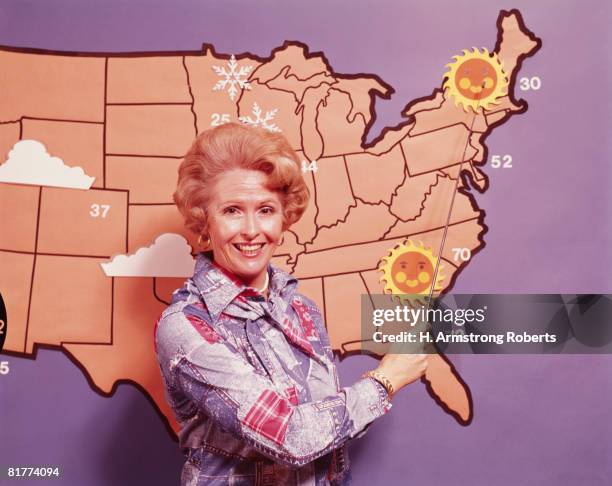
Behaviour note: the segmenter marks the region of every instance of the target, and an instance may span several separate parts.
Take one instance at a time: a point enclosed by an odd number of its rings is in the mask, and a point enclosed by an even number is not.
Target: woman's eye
[[[223,210],[224,215],[225,214],[235,214],[238,212],[237,208],[233,207],[228,207]]]
[[[270,207],[263,207],[262,209],[261,207],[261,212],[265,214],[270,214],[274,213],[274,208]]]

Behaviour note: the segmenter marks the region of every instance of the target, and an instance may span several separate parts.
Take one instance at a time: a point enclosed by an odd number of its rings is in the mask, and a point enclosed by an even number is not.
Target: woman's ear
[[[202,249],[204,251],[209,251],[211,247],[211,240],[209,235],[205,235],[204,239],[202,234],[200,234],[198,238],[198,244]]]

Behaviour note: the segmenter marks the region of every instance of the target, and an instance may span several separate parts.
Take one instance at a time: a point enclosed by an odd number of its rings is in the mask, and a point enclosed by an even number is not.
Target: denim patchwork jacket
[[[180,425],[179,442],[187,457],[181,476],[181,485],[222,484],[241,484],[331,485],[351,483],[346,441],[363,434],[370,423],[392,408],[386,390],[373,378],[364,378],[341,390],[328,337],[320,311],[312,300],[296,292],[297,279],[272,265],[267,266],[270,281],[268,301],[211,262],[207,254],[201,252],[197,257],[194,275],[186,281],[183,287],[174,292],[172,302],[156,322],[155,347],[168,401]]]

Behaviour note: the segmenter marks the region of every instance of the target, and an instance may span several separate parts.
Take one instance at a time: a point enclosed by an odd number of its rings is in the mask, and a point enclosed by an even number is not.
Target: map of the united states
[[[193,269],[193,255],[198,251],[197,236],[187,232],[172,199],[179,163],[198,132],[229,121],[260,125],[283,133],[299,155],[312,198],[305,215],[287,233],[273,261],[300,279],[300,291],[314,299],[324,314],[333,347],[342,354],[360,351],[360,295],[384,293],[379,264],[392,248],[409,238],[431,250],[445,270],[440,289],[449,291],[461,271],[484,246],[484,214],[472,193],[488,191],[485,138],[514,114],[526,111],[526,103],[513,98],[515,82],[523,60],[536,52],[542,43],[525,27],[518,11],[499,13],[497,42],[491,50],[506,76],[507,89],[490,104],[468,106],[457,99],[470,83],[446,90],[441,69],[440,86],[405,106],[402,124],[386,128],[369,144],[365,139],[375,119],[375,98],[388,98],[394,90],[375,75],[337,74],[322,53],[310,53],[306,45],[289,41],[263,59],[249,54],[220,55],[208,44],[200,52],[136,54],[100,54],[0,48],[0,204],[0,288],[7,310],[7,332],[3,353],[34,358],[38,347],[61,349],[82,369],[94,390],[111,396],[119,382],[131,382],[147,394],[174,431],[177,425],[166,403],[153,348],[153,327],[156,319]],[[472,407],[469,389],[445,356],[432,355],[427,377],[428,390],[439,404],[462,424],[471,421]],[[449,46],[449,57],[461,53],[466,46]],[[471,258],[457,258],[457,249],[468,252]]]

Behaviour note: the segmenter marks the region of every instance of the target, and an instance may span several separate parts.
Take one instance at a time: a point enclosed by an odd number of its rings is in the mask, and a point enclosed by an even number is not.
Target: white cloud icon
[[[172,233],[164,233],[156,238],[155,242],[150,246],[141,248],[131,255],[116,255],[108,263],[100,263],[107,276],[128,277],[191,277],[194,271],[195,261],[191,254],[191,247],[183,236]]]
[[[0,167],[0,182],[80,189],[89,189],[96,178],[87,176],[81,167],[71,167],[66,165],[61,158],[50,156],[43,144],[35,140],[23,140],[17,142],[9,153],[8,158]]]

